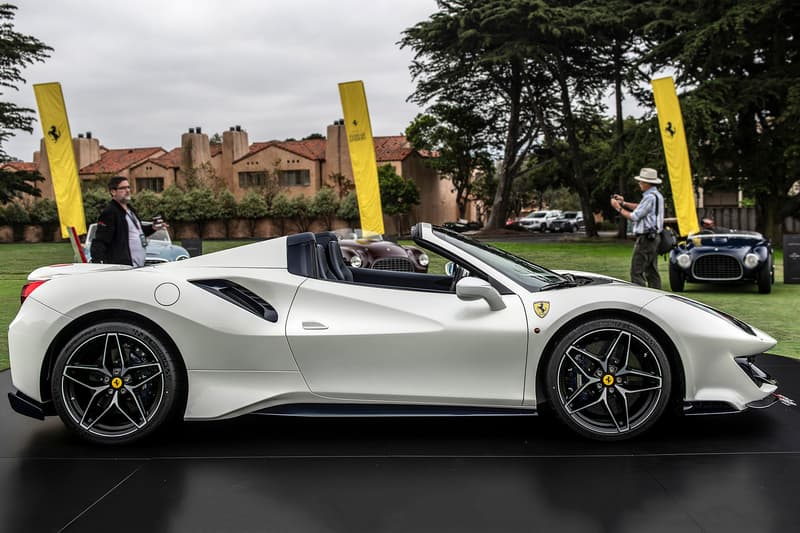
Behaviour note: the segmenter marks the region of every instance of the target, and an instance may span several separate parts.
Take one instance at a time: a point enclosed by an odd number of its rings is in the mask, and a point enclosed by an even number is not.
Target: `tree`
[[[26,83],[21,73],[24,68],[37,62],[44,62],[49,56],[53,49],[37,39],[14,31],[14,18],[17,7],[9,4],[0,4],[0,87],[19,90],[19,85]],[[0,163],[10,160],[2,145],[19,131],[33,133],[34,110],[18,106],[12,103],[0,101]],[[4,204],[24,193],[34,196],[40,196],[40,192],[35,186],[35,181],[43,181],[38,172],[17,172],[0,168],[0,203]],[[4,93],[0,92],[0,98]]]
[[[682,90],[682,107],[694,170],[700,175],[740,186],[746,195],[755,198],[758,229],[774,240],[780,240],[781,222],[778,217],[790,187],[796,178],[796,157],[800,143],[796,89],[800,83],[800,26],[800,6],[788,0],[726,0],[715,2],[692,0],[673,2],[664,0],[650,2],[660,9],[661,17],[645,27],[650,37],[656,44],[645,58],[656,67],[670,64],[676,71],[676,83]]]
[[[472,199],[472,184],[479,173],[485,174],[493,172],[493,165],[485,133],[488,127],[484,118],[470,108],[448,103],[439,103],[431,106],[428,114],[419,114],[406,130],[406,136],[411,144],[417,149],[435,153],[435,157],[426,158],[425,163],[439,173],[441,179],[450,179],[456,194],[459,218],[466,218],[467,203]]]
[[[332,229],[334,219],[339,207],[339,201],[336,193],[331,187],[323,187],[316,193],[311,202],[310,211],[313,216],[324,221],[326,231]]]
[[[237,205],[235,196],[229,190],[225,189],[216,194],[219,207],[219,216],[223,219],[225,226],[225,235],[228,239],[230,235],[230,220],[235,217],[237,213]]]
[[[248,191],[237,206],[237,212],[238,216],[247,219],[249,224],[250,235],[255,237],[255,228],[257,220],[266,216],[269,214],[269,208],[263,196],[255,191]]]
[[[162,196],[150,190],[144,190],[137,193],[133,198],[132,204],[141,219],[151,220],[157,215],[163,215],[162,210]]]
[[[292,204],[289,198],[283,193],[279,193],[274,198],[269,213],[278,227],[280,235],[286,235],[286,222],[293,217],[294,213]]]
[[[351,227],[355,227],[360,217],[357,198],[355,191],[350,191],[341,201],[336,214],[338,218],[346,221]]]
[[[378,175],[382,209],[388,215],[395,216],[395,223],[397,231],[401,233],[402,223],[402,216],[406,215],[410,212],[414,205],[418,205],[420,201],[420,193],[418,188],[414,182],[398,175],[390,163],[378,167]]]
[[[538,9],[540,2],[533,0],[453,0],[439,3],[440,11],[432,15],[430,19],[405,30],[400,46],[412,48],[416,55],[409,69],[417,85],[410,99],[421,104],[439,100],[453,103],[481,114],[490,126],[487,133],[494,148],[502,152],[496,193],[487,227],[502,228],[510,208],[511,186],[519,171],[536,133],[536,119],[529,104],[536,94],[546,94],[546,90],[530,92],[527,88],[530,80],[539,80],[528,57],[526,46],[520,42],[519,33],[514,27],[515,21],[528,16],[528,11]]]
[[[186,207],[187,221],[198,223],[198,231],[200,236],[204,235],[206,225],[208,221],[220,218],[220,207],[218,199],[212,190],[206,187],[199,187],[188,190],[184,195],[184,200]]]
[[[295,226],[298,232],[305,232],[309,231],[315,218],[312,208],[312,202],[305,196],[301,194],[289,200],[289,206],[291,215],[291,219]]]
[[[43,240],[47,241],[52,240],[53,235],[58,224],[59,220],[56,202],[47,198],[35,201],[29,210],[30,218],[32,223],[41,225],[43,229]]]

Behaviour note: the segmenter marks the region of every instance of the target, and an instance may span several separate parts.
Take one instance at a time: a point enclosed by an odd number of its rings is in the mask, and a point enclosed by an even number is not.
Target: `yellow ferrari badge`
[[[604,385],[609,386],[613,385],[614,383],[614,378],[611,374],[607,374],[603,376],[602,381]]]
[[[540,318],[544,318],[548,314],[550,307],[550,301],[539,301],[533,303],[533,308],[536,315]]]
[[[111,380],[111,384],[112,388],[117,389],[121,388],[123,384],[123,380],[119,377],[115,377]]]

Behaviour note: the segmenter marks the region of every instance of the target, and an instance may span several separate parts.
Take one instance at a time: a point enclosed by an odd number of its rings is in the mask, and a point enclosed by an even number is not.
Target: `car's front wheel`
[[[669,275],[670,287],[673,292],[683,292],[685,284],[685,274],[677,265],[671,264],[669,266]]]
[[[56,411],[67,427],[85,440],[103,444],[120,444],[133,442],[149,435],[178,417],[183,406],[186,387],[186,381],[176,356],[158,336],[148,329],[138,325],[115,321],[97,324],[77,333],[61,350],[56,360],[51,381],[51,392]]]
[[[546,386],[552,408],[560,419],[575,432],[599,440],[620,440],[632,437],[645,431],[659,419],[668,404],[671,387],[671,372],[665,351],[654,336],[634,323],[621,319],[598,319],[587,322],[568,332],[557,345],[546,366]]]
[[[771,261],[767,261],[762,267],[758,274],[757,279],[758,289],[759,293],[763,294],[767,294],[771,292],[772,285],[773,281],[773,277],[771,265]]]

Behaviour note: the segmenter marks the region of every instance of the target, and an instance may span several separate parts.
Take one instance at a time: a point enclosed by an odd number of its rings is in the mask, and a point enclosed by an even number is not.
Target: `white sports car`
[[[22,295],[24,303],[8,330],[12,378],[18,392],[9,395],[14,410],[38,418],[57,413],[69,428],[88,441],[109,444],[135,441],[178,419],[221,419],[252,412],[301,415],[488,415],[533,414],[545,404],[571,429],[588,437],[605,440],[625,439],[644,432],[670,408],[696,413],[735,411],[776,401],[776,383],[753,363],[754,357],[776,345],[772,337],[724,313],[688,299],[594,274],[555,272],[448,230],[422,223],[411,230],[417,245],[452,262],[444,275],[347,268],[332,234],[301,233],[172,263],[140,268],[93,264],[46,267],[32,273]]]

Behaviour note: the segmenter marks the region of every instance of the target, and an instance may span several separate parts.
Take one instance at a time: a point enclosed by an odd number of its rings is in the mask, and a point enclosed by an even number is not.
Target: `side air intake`
[[[219,297],[268,321],[275,323],[278,319],[278,314],[274,307],[269,304],[256,294],[242,286],[228,280],[220,279],[210,279],[208,280],[197,280],[191,281],[191,283]]]

